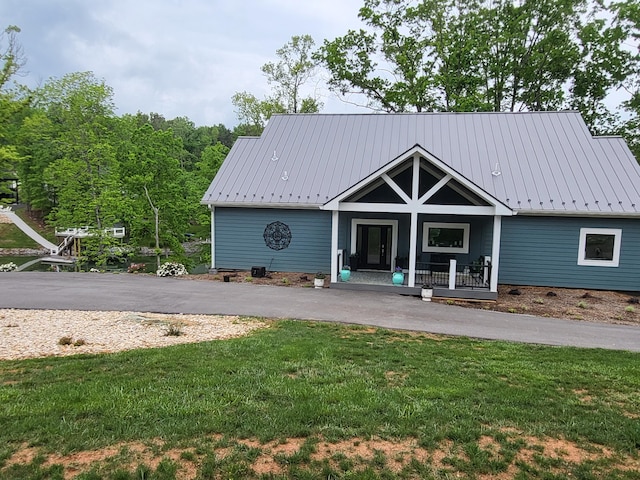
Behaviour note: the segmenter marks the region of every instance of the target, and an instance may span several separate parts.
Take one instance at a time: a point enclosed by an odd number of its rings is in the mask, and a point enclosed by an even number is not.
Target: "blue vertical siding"
[[[632,219],[539,217],[523,216],[503,217],[502,224],[499,282],[503,284],[548,286],[633,291],[640,291],[640,221]],[[315,210],[260,209],[218,207],[215,211],[216,268],[247,270],[254,266],[264,266],[273,271],[312,272],[320,271],[329,272],[331,263],[331,212]],[[580,228],[622,228],[620,259],[619,267],[582,266],[577,264]],[[493,218],[419,215],[418,261],[429,261],[429,254],[421,252],[422,222],[445,222],[470,223],[470,251],[468,255],[457,255],[458,263],[467,263],[491,252]],[[407,256],[409,245],[409,215],[371,215],[342,213],[339,219],[339,248],[349,249],[351,221],[352,217],[397,219],[399,223],[398,256]],[[290,247],[277,251],[266,246],[263,236],[266,225],[276,221],[287,224],[293,233]]]
[[[640,291],[640,221],[632,219],[579,218],[518,216],[503,218],[499,273],[499,282],[503,284],[548,286],[633,291]],[[618,267],[583,266],[577,264],[580,232],[580,228],[622,228],[620,259]]]
[[[254,266],[263,266],[272,271],[307,272],[311,273],[319,271],[330,272],[331,230],[331,212],[315,210],[261,209],[216,207],[215,212],[215,268],[247,270]],[[292,237],[288,247],[281,250],[273,250],[266,245],[263,236],[266,225],[279,221],[289,226]]]

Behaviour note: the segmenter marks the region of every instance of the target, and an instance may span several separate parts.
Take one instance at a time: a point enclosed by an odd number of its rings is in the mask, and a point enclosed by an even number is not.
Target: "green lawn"
[[[37,222],[32,219],[28,214],[26,208],[19,208],[14,210],[16,214],[32,228],[36,231],[42,236],[46,239],[55,244],[59,241],[55,235],[55,227],[43,227]]]
[[[40,245],[29,237],[13,224],[0,223],[0,248],[40,248]],[[25,209],[23,208],[14,211],[17,215],[41,235],[48,240],[57,244],[57,239],[55,235],[55,230],[52,228],[41,229],[39,225],[28,216]]]
[[[40,246],[13,224],[0,223],[0,248],[39,248]]]
[[[586,479],[605,478],[640,479],[640,355],[635,353],[538,346],[431,336],[378,329],[303,322],[283,321],[245,338],[115,354],[0,362],[0,479],[63,478],[63,463],[47,460],[54,453],[65,455],[117,445],[116,452],[78,473],[80,479],[176,478],[190,464],[196,478],[296,478],[309,479],[494,478]],[[17,463],[8,459],[29,445],[41,454]],[[339,450],[335,445],[372,448],[372,457]],[[415,445],[412,453],[393,451],[388,445]],[[137,457],[132,444],[147,445],[147,457]],[[273,464],[270,471],[257,468],[266,455]],[[295,452],[278,450],[293,443]]]

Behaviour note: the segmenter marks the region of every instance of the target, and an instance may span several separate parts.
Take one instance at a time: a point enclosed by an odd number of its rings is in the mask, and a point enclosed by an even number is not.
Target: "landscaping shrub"
[[[184,265],[180,263],[166,262],[160,266],[160,267],[157,271],[157,276],[164,277],[170,276],[174,276],[187,275],[188,273]]]

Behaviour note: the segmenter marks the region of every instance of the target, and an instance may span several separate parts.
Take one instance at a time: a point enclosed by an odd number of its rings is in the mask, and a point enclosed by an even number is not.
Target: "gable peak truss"
[[[416,146],[325,204],[322,209],[337,211],[444,214],[467,215],[494,215],[509,216],[515,214],[512,210],[444,163],[419,146]]]

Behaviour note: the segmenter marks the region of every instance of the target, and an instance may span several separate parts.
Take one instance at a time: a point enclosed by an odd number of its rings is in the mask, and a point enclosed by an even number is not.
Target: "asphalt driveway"
[[[288,318],[338,322],[461,336],[539,344],[640,351],[640,327],[564,320],[471,309],[421,301],[418,297],[345,290],[283,287],[172,278],[161,278],[149,275],[35,272],[0,273],[0,308],[97,310],[102,311],[125,310],[144,312],[244,315],[274,318]]]

